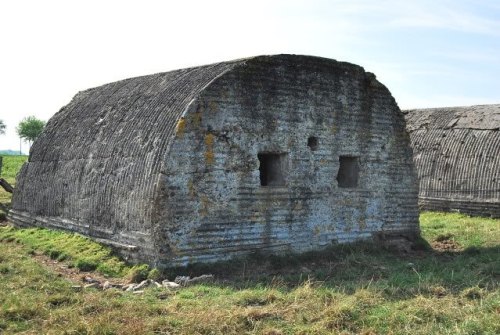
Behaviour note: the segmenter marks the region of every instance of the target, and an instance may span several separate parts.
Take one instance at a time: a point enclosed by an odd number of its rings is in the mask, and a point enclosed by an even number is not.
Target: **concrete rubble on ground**
[[[85,285],[76,285],[71,287],[76,291],[80,291],[83,289],[88,289],[92,288],[102,290],[106,290],[114,288],[128,292],[132,292],[135,294],[139,294],[144,293],[144,290],[150,288],[163,288],[171,290],[179,289],[179,288],[197,284],[211,282],[214,280],[214,276],[210,274],[191,278],[190,276],[177,276],[172,282],[165,278],[161,283],[154,280],[148,279],[144,280],[139,283],[122,284],[116,283],[112,283],[109,281],[102,282],[89,276],[82,277],[82,281]]]
[[[213,281],[214,277],[210,274],[211,275],[203,275],[196,277],[190,278],[192,277],[186,276],[177,276],[173,281],[181,286],[189,286],[189,285]]]

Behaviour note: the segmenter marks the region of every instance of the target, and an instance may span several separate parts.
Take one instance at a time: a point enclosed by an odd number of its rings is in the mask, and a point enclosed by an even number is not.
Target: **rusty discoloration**
[[[214,151],[213,147],[214,147],[215,136],[211,133],[207,133],[205,136],[204,140],[205,146],[205,160],[207,165],[210,165],[214,163]]]
[[[186,126],[186,122],[184,117],[181,117],[177,123],[176,126],[175,131],[177,136],[181,137],[184,133],[185,128]]]

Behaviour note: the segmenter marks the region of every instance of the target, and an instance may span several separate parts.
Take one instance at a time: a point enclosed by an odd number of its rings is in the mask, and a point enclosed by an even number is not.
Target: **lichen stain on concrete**
[[[215,137],[213,134],[209,133],[208,132],[205,136],[204,142],[206,147],[205,152],[205,160],[207,165],[212,165],[214,162],[214,153],[213,149],[214,145]]]
[[[184,117],[181,117],[178,121],[176,125],[175,131],[177,136],[180,137],[182,137],[184,133],[186,125],[186,122]]]
[[[194,128],[199,128],[201,126],[202,120],[202,114],[200,110],[199,110],[195,113],[193,113],[191,120],[192,123]]]

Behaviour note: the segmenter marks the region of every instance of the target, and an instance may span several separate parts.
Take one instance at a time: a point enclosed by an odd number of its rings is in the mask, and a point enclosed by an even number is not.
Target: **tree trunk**
[[[10,193],[13,193],[14,188],[4,179],[2,178],[0,178],[0,187],[1,185],[4,189],[6,191]]]

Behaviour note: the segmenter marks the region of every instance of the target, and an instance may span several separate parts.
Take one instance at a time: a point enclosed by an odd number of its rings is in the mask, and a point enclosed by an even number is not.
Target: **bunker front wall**
[[[370,239],[380,233],[413,236],[418,233],[417,180],[403,117],[389,91],[371,75],[358,66],[319,59],[307,59],[297,64],[284,59],[276,60],[264,58],[250,61],[226,73],[211,84],[189,107],[177,124],[176,137],[166,157],[163,181],[163,199],[158,199],[162,208],[155,237],[165,239],[156,244],[165,246],[162,257],[169,258],[170,264],[184,264],[201,261],[216,261],[257,250],[277,252],[302,252],[335,244]],[[344,171],[346,181],[339,174],[342,159],[347,163],[345,169],[355,168],[359,171]]]

